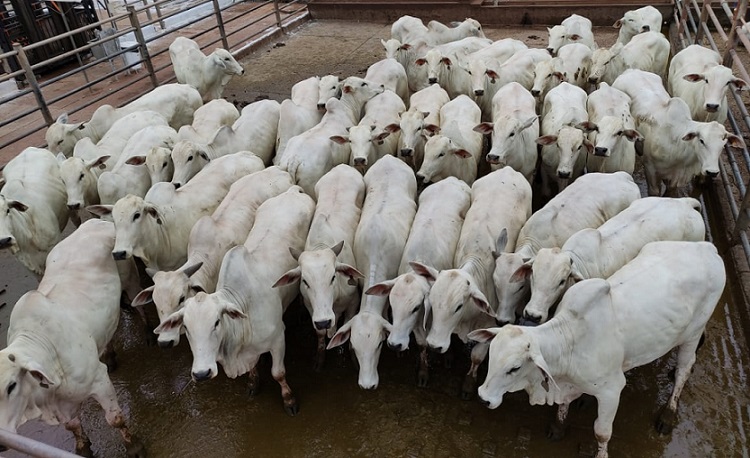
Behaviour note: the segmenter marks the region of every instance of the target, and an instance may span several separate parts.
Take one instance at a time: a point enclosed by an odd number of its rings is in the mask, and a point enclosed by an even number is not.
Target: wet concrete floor
[[[270,376],[270,359],[261,360],[262,391],[253,398],[248,397],[245,377],[231,380],[220,374],[216,379],[199,384],[190,381],[191,354],[185,338],[176,349],[162,350],[145,344],[138,317],[125,311],[115,341],[120,367],[111,376],[132,428],[143,440],[151,457],[242,457],[246,456],[293,457],[553,457],[586,456],[594,450],[593,424],[596,414],[595,400],[570,411],[568,436],[558,443],[546,439],[547,424],[554,416],[554,407],[530,407],[525,393],[509,394],[500,408],[491,412],[474,400],[462,401],[458,395],[466,366],[463,348],[454,348],[454,366],[447,368],[436,358],[429,387],[416,388],[415,351],[400,357],[384,348],[380,366],[380,385],[376,391],[362,391],[357,385],[357,370],[348,357],[331,350],[322,373],[312,371],[315,340],[309,317],[301,304],[294,304],[286,314],[288,380],[300,403],[300,413],[292,419],[284,413],[278,386]],[[681,398],[678,425],[670,436],[659,436],[652,424],[672,390],[668,373],[676,361],[671,353],[652,364],[629,371],[610,445],[610,457],[749,457],[750,393],[747,379],[749,367],[746,314],[738,312],[747,305],[737,304],[725,293],[708,326],[707,339]],[[343,76],[361,74],[382,55],[379,39],[387,37],[390,27],[380,24],[333,22],[312,22],[286,38],[246,58],[246,77],[232,82],[225,92],[226,98],[249,102],[261,97],[286,98],[293,83],[309,76],[331,73]],[[12,304],[26,291],[35,287],[37,281],[6,252],[0,252],[0,305],[0,339],[4,340]],[[118,433],[107,426],[101,409],[93,400],[86,403],[81,416],[98,458],[117,458],[126,456]],[[21,434],[73,451],[74,437],[62,428],[33,421],[20,428]],[[536,47],[546,45],[545,28],[486,31],[492,39],[513,35]],[[602,46],[616,38],[611,29],[594,32]],[[9,451],[4,457],[24,456]]]

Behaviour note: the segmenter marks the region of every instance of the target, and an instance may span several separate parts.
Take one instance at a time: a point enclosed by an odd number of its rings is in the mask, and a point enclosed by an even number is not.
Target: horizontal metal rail
[[[29,438],[7,431],[0,429],[0,443],[8,447],[22,452],[37,458],[75,458],[78,456],[71,453]]]

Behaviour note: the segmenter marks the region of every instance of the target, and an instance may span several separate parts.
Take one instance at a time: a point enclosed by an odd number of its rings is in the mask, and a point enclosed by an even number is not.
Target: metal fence
[[[0,94],[0,159],[5,162],[26,146],[44,146],[44,131],[63,111],[80,122],[87,120],[96,107],[106,102],[119,107],[158,86],[175,80],[168,54],[168,46],[176,36],[186,36],[197,41],[205,53],[218,46],[228,49],[236,56],[243,54],[263,40],[275,35],[308,18],[306,0],[295,0],[281,4],[278,0],[257,1],[225,0],[136,0],[138,4],[127,4],[127,0],[116,3],[110,0],[109,5],[115,5],[102,20],[27,46],[14,44],[13,51],[0,54],[4,74],[0,73],[0,85],[17,84],[22,88],[4,97]],[[72,36],[97,29],[98,39],[46,60],[31,64],[27,56],[37,48],[62,40],[70,41]],[[39,71],[72,56],[77,56],[78,64],[65,66],[59,73],[38,77]],[[12,72],[11,63],[17,63],[20,69]]]

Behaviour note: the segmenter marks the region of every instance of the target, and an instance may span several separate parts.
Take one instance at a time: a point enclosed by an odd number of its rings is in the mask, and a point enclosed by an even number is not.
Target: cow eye
[[[169,163],[165,162],[163,164],[163,168],[166,168],[168,164]]]
[[[331,284],[333,284],[336,278],[336,277],[337,276],[333,275],[331,280]]]
[[[420,307],[420,305],[417,305],[411,312],[411,314],[414,314],[418,312]]]
[[[305,287],[309,288],[309,285],[307,281],[303,279],[302,282]]]
[[[193,160],[193,156],[189,156],[187,160],[187,162],[191,161]]]
[[[436,157],[442,157],[446,155],[444,154],[446,153],[442,152]]]
[[[700,143],[705,146],[705,142],[701,139],[699,138]]]
[[[377,348],[379,349],[383,346],[383,342],[385,341],[381,340],[379,343]]]
[[[217,319],[214,325],[214,328],[217,328],[220,322],[220,319]]]
[[[15,381],[10,383],[7,389],[7,395],[10,396],[10,395],[17,385],[17,384]]]
[[[185,300],[185,296],[184,295],[179,298],[178,304],[183,304]]]
[[[509,135],[509,137],[513,137],[515,134],[515,132],[511,132]]]
[[[463,303],[460,303],[456,308],[455,312],[453,313],[457,313],[463,306]]]
[[[61,145],[64,141],[64,139],[59,141],[58,140],[57,145]]]
[[[135,221],[139,219],[141,215],[141,213],[138,213],[138,212],[133,215],[133,221]]]
[[[565,283],[565,279],[564,279],[560,281],[559,286],[561,286]]]
[[[363,87],[367,86],[367,83],[366,82],[362,82],[361,85]]]
[[[336,86],[331,87],[332,90],[336,90],[337,89]]]
[[[521,367],[521,366],[517,367],[514,367],[507,371],[507,375],[513,374],[513,373],[518,371]]]
[[[83,180],[84,179],[84,175],[82,172],[79,177],[79,181]]]

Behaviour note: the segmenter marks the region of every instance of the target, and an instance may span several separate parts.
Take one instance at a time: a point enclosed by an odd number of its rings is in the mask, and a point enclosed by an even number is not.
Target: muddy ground
[[[185,338],[176,349],[162,350],[145,344],[138,319],[131,313],[123,313],[115,344],[121,366],[111,376],[134,431],[144,440],[151,457],[283,456],[298,457],[513,457],[586,456],[594,449],[593,424],[596,414],[595,400],[571,411],[567,437],[558,443],[546,440],[546,426],[555,413],[552,407],[530,407],[525,393],[510,394],[499,409],[490,412],[475,400],[463,401],[457,396],[466,367],[463,347],[454,348],[454,363],[450,369],[436,358],[429,387],[419,390],[415,385],[415,351],[400,357],[385,348],[380,363],[380,386],[373,392],[358,389],[356,369],[347,356],[332,351],[321,374],[311,370],[315,341],[309,317],[301,304],[294,304],[286,314],[288,349],[286,359],[288,380],[300,403],[300,414],[292,419],[283,412],[278,386],[270,376],[269,359],[261,362],[262,392],[249,399],[245,378],[230,380],[223,375],[199,385],[190,381],[191,354]],[[681,398],[678,426],[670,436],[660,436],[652,426],[659,410],[669,396],[671,385],[668,373],[675,363],[671,353],[652,364],[629,372],[610,444],[610,457],[730,457],[750,455],[750,394],[747,377],[750,361],[744,324],[737,310],[746,304],[737,304],[725,293],[707,329],[707,340]],[[316,74],[363,75],[368,66],[383,55],[379,40],[388,36],[389,27],[382,24],[330,22],[312,22],[245,59],[246,76],[232,81],[224,96],[245,104],[264,97],[283,100],[295,82]],[[0,312],[0,337],[3,341],[10,311],[19,296],[37,283],[6,251],[0,254]],[[118,434],[106,425],[102,410],[91,400],[81,414],[98,458],[117,458],[125,456]],[[35,421],[22,426],[20,433],[71,451],[74,447],[73,436],[61,427],[51,427]],[[487,30],[492,39],[510,36],[526,41],[530,46],[546,46],[545,28]],[[616,39],[612,28],[594,31],[600,45],[608,45]],[[17,457],[22,455],[10,452],[2,456]]]

